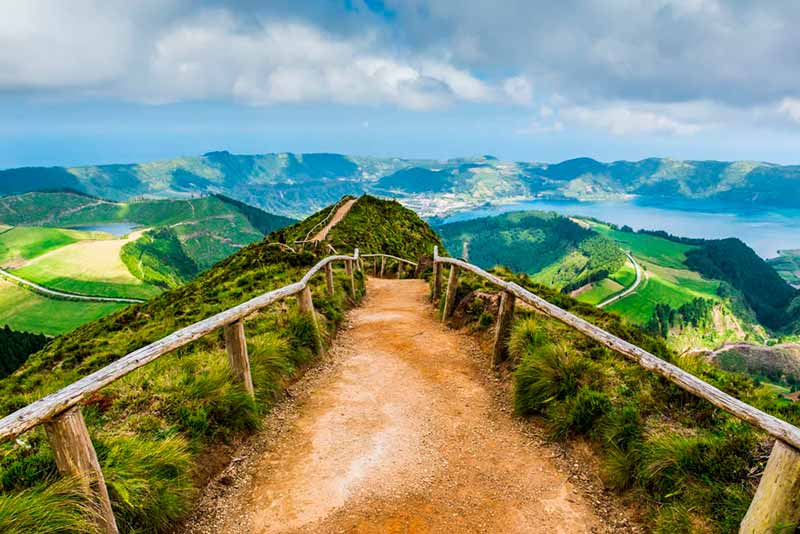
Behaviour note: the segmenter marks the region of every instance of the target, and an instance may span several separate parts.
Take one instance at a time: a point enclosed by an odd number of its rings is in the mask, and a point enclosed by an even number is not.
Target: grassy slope
[[[33,259],[24,266],[13,271],[17,275],[52,289],[98,296],[127,297],[147,299],[158,294],[160,289],[135,277],[122,261],[120,254],[122,248],[130,240],[113,238],[102,240],[86,240],[64,246],[47,254]]]
[[[469,257],[472,262],[487,269],[496,265],[504,265],[516,270],[536,275],[537,280],[544,284],[560,288],[567,286],[576,287],[599,276],[602,272],[615,271],[624,263],[624,255],[614,243],[562,216],[551,212],[523,211],[447,224],[438,227],[446,246],[456,254],[460,253],[464,241],[469,241]]]
[[[125,304],[111,303],[90,303],[50,299],[43,297],[0,279],[0,324],[7,325],[16,330],[40,333],[52,336],[64,334],[83,324],[90,322],[125,307]]]
[[[787,282],[795,286],[800,286],[800,250],[782,250],[777,258],[768,259],[767,261]]]
[[[253,404],[229,378],[220,334],[211,335],[160,360],[105,389],[84,410],[101,461],[122,530],[164,531],[188,509],[193,491],[192,473],[205,447],[255,427],[285,386],[313,357],[314,342],[307,319],[297,315],[290,299],[287,313],[285,306],[274,306],[248,321],[246,327],[257,400]],[[89,324],[53,341],[14,374],[0,382],[0,413],[8,413],[111,362],[124,355],[177,329],[269,290],[296,281],[317,259],[310,253],[289,253],[261,242],[248,247],[204,273],[188,285],[164,293],[142,305],[133,306]],[[52,455],[40,429],[24,435],[25,446],[6,444],[0,449],[0,531],[23,532],[24,519],[44,505],[41,497],[14,518],[7,514],[26,487],[41,492],[46,480],[56,478]],[[394,228],[400,234],[388,236],[384,245],[379,234],[370,241],[371,246],[396,252],[429,250],[432,246],[430,230],[421,234],[417,216],[394,203],[362,198],[356,217],[382,228]],[[314,299],[324,329],[331,333],[351,303],[345,296],[346,277],[338,265],[336,271],[337,296],[327,297],[321,275],[314,279]],[[345,239],[351,223],[347,217],[339,239]],[[337,241],[344,250],[354,248],[349,242]],[[63,497],[59,504],[69,507]]]
[[[763,470],[765,458],[762,434],[616,354],[562,324],[518,308],[510,340],[511,366],[514,378],[514,404],[518,415],[541,417],[552,438],[569,442],[579,435],[590,441],[601,459],[604,483],[641,507],[652,531],[661,534],[700,532],[725,534],[736,531],[753,495],[757,481],[750,473]],[[800,424],[800,404],[777,399],[771,386],[761,386],[744,375],[726,372],[689,357],[679,357],[667,348],[663,340],[646,334],[615,314],[608,313],[534,283],[529,277],[498,269],[497,274],[521,284],[547,300],[683,368],[740,399],[795,424]],[[468,315],[457,319],[475,331],[490,335],[482,318],[486,313],[479,305],[468,308]],[[497,291],[473,275],[464,273],[457,294],[461,299],[473,290]]]
[[[346,217],[329,232],[327,240],[339,253],[349,253],[357,246],[362,253],[374,253],[381,252],[405,258],[412,259],[425,255],[431,256],[434,244],[443,250],[442,244],[437,234],[415,213],[405,208],[395,201],[387,201],[368,196],[362,196],[352,207]],[[308,232],[330,213],[330,206],[312,215],[300,223],[272,233],[268,238],[273,241],[279,241],[291,244],[295,241],[304,239]]]
[[[100,234],[55,228],[27,227],[13,227],[0,234],[0,264],[5,266],[17,264],[24,261],[29,260],[56,249],[82,240],[102,238]]]

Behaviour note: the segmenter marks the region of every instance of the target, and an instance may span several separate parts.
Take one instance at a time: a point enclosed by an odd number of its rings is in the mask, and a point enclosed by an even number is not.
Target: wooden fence
[[[777,532],[783,527],[800,523],[800,429],[782,420],[761,411],[729,395],[674,365],[550,303],[515,283],[506,281],[464,260],[438,256],[438,247],[434,247],[434,270],[433,293],[434,300],[440,299],[442,287],[442,267],[448,264],[450,268],[441,319],[446,320],[453,312],[458,284],[458,274],[460,270],[472,272],[499,287],[502,292],[499,312],[495,328],[493,359],[495,363],[501,361],[507,353],[507,334],[512,320],[515,300],[519,299],[544,315],[558,320],[675,384],[679,387],[711,403],[721,409],[763,430],[776,440],[766,468],[749,509],[740,526],[740,534],[763,534]]]
[[[25,407],[0,420],[0,442],[11,439],[43,423],[60,472],[77,478],[91,496],[98,510],[97,520],[103,532],[118,533],[102,472],[80,409],[83,399],[129,373],[170,352],[223,327],[227,354],[234,377],[250,395],[254,393],[247,351],[243,321],[247,316],[286,297],[297,296],[300,311],[316,321],[309,283],[312,277],[324,269],[327,291],[332,296],[334,292],[332,263],[343,261],[350,280],[350,291],[355,295],[354,271],[361,269],[362,258],[374,258],[374,274],[383,276],[387,260],[397,261],[399,278],[404,264],[419,267],[416,262],[386,254],[367,254],[360,256],[357,248],[352,256],[335,255],[322,259],[297,282],[269,292],[177,331],[120,359],[72,384]],[[498,363],[507,357],[507,336],[512,320],[517,298],[538,312],[562,322],[684,389],[764,431],[777,440],[750,507],[740,526],[740,533],[761,534],[776,532],[783,526],[800,521],[800,429],[748,405],[675,366],[546,301],[515,283],[506,281],[462,260],[440,256],[434,246],[433,269],[433,301],[442,297],[442,267],[450,264],[442,315],[443,320],[449,318],[455,306],[459,270],[470,271],[499,287],[502,293],[495,331],[493,362]],[[380,273],[377,260],[380,256]]]
[[[190,325],[133,352],[58,391],[32,403],[0,420],[0,442],[9,440],[41,424],[45,426],[46,435],[53,449],[57,467],[63,475],[76,477],[90,496],[98,512],[96,517],[101,531],[111,533],[118,532],[104,478],[79,405],[89,395],[166,354],[222,328],[229,362],[234,377],[250,395],[254,395],[243,322],[247,316],[287,297],[296,296],[300,311],[313,319],[319,349],[321,342],[309,282],[317,273],[324,270],[327,290],[330,295],[334,294],[333,263],[343,261],[350,280],[350,290],[355,297],[356,288],[353,273],[359,263],[359,251],[355,249],[353,256],[337,255],[326,257],[313,266],[298,282],[270,291],[213,316]]]

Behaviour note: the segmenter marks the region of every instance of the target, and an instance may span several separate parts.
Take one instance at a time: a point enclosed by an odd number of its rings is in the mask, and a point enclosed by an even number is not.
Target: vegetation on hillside
[[[229,375],[221,331],[163,357],[92,396],[83,409],[108,484],[116,517],[123,532],[166,532],[190,507],[197,483],[201,483],[197,468],[207,447],[258,427],[261,420],[289,382],[315,358],[317,345],[309,320],[298,314],[290,298],[284,304],[273,306],[247,320],[246,329],[256,400],[252,401]],[[23,367],[0,382],[0,413],[6,414],[180,328],[277,287],[297,281],[319,258],[309,251],[294,253],[270,245],[266,240],[243,249],[184,286],[165,292],[144,304],[132,306],[53,340],[45,349],[31,356]],[[42,507],[57,504],[66,518],[55,527],[55,520],[43,519],[54,533],[81,531],[78,519],[84,503],[74,495],[63,495],[48,489],[57,477],[52,452],[40,428],[0,447],[0,531],[20,533],[41,516]],[[376,233],[370,245],[387,249],[411,242],[418,250],[429,250],[434,243],[425,243],[414,214],[394,203],[363,198],[357,216],[379,227],[391,228],[400,233],[387,236],[385,246],[380,243],[381,234]],[[313,295],[326,343],[354,301],[349,296],[349,280],[340,264],[335,269],[336,296],[328,297],[322,275],[313,280]],[[363,276],[356,272],[357,299],[363,295]],[[344,251],[361,244],[338,242]]]
[[[174,288],[194,278],[199,272],[198,266],[187,254],[184,247],[174,229],[164,227],[145,232],[142,237],[123,246],[120,255],[123,262],[134,276],[148,283],[164,288]]]
[[[463,242],[468,242],[470,261],[484,268],[502,265],[517,271],[534,274],[541,283],[569,291],[590,282],[601,280],[622,268],[625,262],[625,255],[614,242],[564,217],[552,212],[524,211],[446,224],[437,228],[447,248],[455,253],[461,251]]]
[[[417,214],[394,201],[383,200],[366,195],[359,198],[351,208],[346,217],[331,230],[326,239],[340,253],[350,253],[354,247],[358,247],[361,253],[386,253],[409,259],[425,255],[430,256],[434,245],[438,246],[443,250],[439,237]],[[297,224],[271,234],[269,239],[291,245],[296,241],[304,239],[313,228],[320,229],[320,224],[331,212],[331,208],[327,207]]]
[[[707,277],[724,280],[742,292],[749,305],[755,312],[760,322],[772,329],[784,328],[791,320],[788,308],[794,298],[798,295],[798,291],[787,284],[766,262],[756,255],[754,251],[738,239],[731,238],[719,240],[706,240],[697,248],[687,253],[686,265]]]
[[[579,199],[584,200],[639,198],[656,202],[692,200],[746,205],[750,207],[796,207],[800,166],[784,166],[758,162],[681,161],[663,158],[606,163],[587,158],[580,158],[554,163],[500,161],[490,156],[451,159],[446,161],[346,156],[338,154],[296,154],[286,153],[243,155],[217,151],[194,157],[184,157],[138,164],[107,165],[66,168],[25,168],[0,171],[0,194],[11,194],[50,188],[70,188],[99,197],[122,201],[135,196],[184,198],[191,193],[220,193],[274,213],[299,217],[333,202],[344,194],[359,195],[366,193],[390,194],[418,207],[424,216],[435,216],[459,207],[527,198]]]
[[[519,307],[509,341],[514,384],[514,404],[517,414],[541,418],[553,439],[567,441],[581,435],[592,442],[601,459],[604,483],[645,508],[654,532],[666,534],[704,532],[721,534],[736,531],[752,497],[757,481],[751,474],[763,469],[770,440],[753,428],[560,323]],[[775,397],[773,390],[745,375],[723,371],[698,357],[680,356],[668,349],[663,340],[648,334],[614,314],[610,314],[533,282],[530,276],[499,269],[494,272],[525,287],[549,301],[666,360],[673,363],[734,396],[795,425],[800,424],[800,404]],[[493,321],[479,298],[456,319],[480,332]],[[497,290],[469,273],[462,275],[457,297],[463,298],[473,291],[490,292]]]
[[[800,287],[800,250],[781,250],[778,257],[766,260],[776,271],[781,276],[790,284],[796,287]]]
[[[29,355],[42,349],[49,339],[44,335],[17,331],[11,329],[6,325],[0,329],[0,378],[7,376],[17,369],[26,360]]]

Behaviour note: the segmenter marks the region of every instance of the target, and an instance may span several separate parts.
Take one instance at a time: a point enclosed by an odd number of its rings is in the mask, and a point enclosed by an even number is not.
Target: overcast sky
[[[443,158],[491,153],[503,159],[553,161],[582,156],[611,160],[663,156],[688,159],[750,159],[800,164],[800,2],[775,0],[767,2],[699,0],[287,0],[225,2],[174,0],[0,0],[0,167],[142,161],[226,149],[240,153],[331,151],[353,154]]]

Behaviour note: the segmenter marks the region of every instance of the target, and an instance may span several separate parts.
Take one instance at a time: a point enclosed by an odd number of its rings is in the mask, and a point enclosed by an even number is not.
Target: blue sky
[[[750,159],[800,164],[800,55],[794,31],[800,24],[800,8],[795,2],[719,2],[712,0],[569,0],[561,2],[450,0],[363,0],[192,2],[187,0],[97,1],[0,0],[0,168],[28,165],[68,165],[151,160],[223,149],[241,153],[330,151],[364,155],[446,158],[490,153],[503,159],[556,161],[584,155],[609,160],[664,156],[687,159]]]

